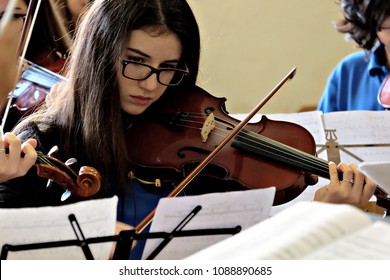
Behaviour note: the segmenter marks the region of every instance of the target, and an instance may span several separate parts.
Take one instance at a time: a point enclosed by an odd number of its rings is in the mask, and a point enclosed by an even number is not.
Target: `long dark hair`
[[[185,87],[195,84],[198,72],[200,52],[200,42],[198,26],[190,7],[185,0],[95,0],[88,12],[86,12],[76,33],[74,48],[70,58],[67,77],[68,81],[60,84],[54,92],[47,97],[47,109],[30,116],[18,127],[18,131],[30,123],[36,123],[41,130],[54,126],[58,126],[62,132],[61,139],[62,143],[60,148],[64,152],[66,157],[85,154],[87,163],[98,169],[107,180],[115,179],[122,186],[128,173],[128,158],[123,125],[124,114],[121,109],[116,64],[121,52],[128,40],[132,30],[143,28],[155,27],[159,30],[168,30],[174,33],[179,37],[183,47],[181,62],[186,65],[190,73],[180,86]]]
[[[27,49],[26,58],[34,62],[34,58],[41,53],[44,48],[66,55],[71,47],[72,40],[66,27],[64,19],[61,16],[56,9],[55,3],[51,0],[46,0],[41,2],[37,17],[33,29],[30,41]],[[31,0],[24,0],[28,7]]]
[[[386,18],[390,15],[390,1],[386,0],[340,0],[340,4],[344,14],[344,18],[335,23],[335,27],[339,32],[347,34],[348,38],[353,40],[363,49],[370,51],[377,41],[377,34],[378,29]]]

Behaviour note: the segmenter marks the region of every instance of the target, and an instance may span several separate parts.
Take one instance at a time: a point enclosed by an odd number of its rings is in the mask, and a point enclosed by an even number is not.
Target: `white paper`
[[[240,260],[245,259],[249,260],[262,259],[299,259],[314,251],[322,248],[360,229],[370,226],[372,222],[366,214],[353,206],[332,204],[316,202],[299,202],[288,209],[237,234],[216,244],[198,252],[187,258],[189,260],[218,260],[235,259]]]
[[[343,111],[341,112],[324,113],[324,127],[328,129],[336,129],[336,133],[338,138],[338,143],[342,145],[348,145],[357,144],[361,145],[368,144],[368,145],[375,144],[390,144],[390,111]]]
[[[99,237],[104,236],[111,236],[115,234],[116,212],[118,199],[116,196],[111,198],[91,200],[76,203],[63,206],[9,209],[0,209],[0,244],[1,248],[5,244],[16,245],[77,239],[68,217],[71,213],[75,215],[85,238]],[[35,259],[42,260],[59,259],[63,260],[68,259],[85,259],[85,256],[80,246],[66,246],[68,247],[19,251],[15,252],[11,251],[8,254],[7,259]],[[112,246],[112,242],[104,242],[106,243],[92,244],[89,245],[94,259],[108,259]]]
[[[361,163],[358,167],[360,171],[372,180],[384,191],[388,194],[390,194],[390,161],[385,161],[387,162],[365,162]]]
[[[321,115],[322,117],[322,111],[309,111],[311,112],[306,112],[283,114],[266,114],[265,116],[270,119],[273,120],[286,121],[298,124],[307,129],[312,135],[314,139],[317,144],[325,144],[325,134],[323,129],[323,125]],[[239,120],[243,120],[248,114],[232,114],[233,117]],[[260,121],[263,114],[257,114],[251,119],[251,123]]]
[[[275,188],[270,188],[251,190],[220,193],[214,193],[202,195],[160,199],[151,228],[151,232],[172,232],[176,227],[196,206],[200,205],[202,208],[198,214],[183,228],[183,230],[204,229],[229,228],[240,226],[245,229],[269,217],[270,211],[275,195]],[[195,237],[181,237],[173,238],[163,250],[153,259],[181,259],[228,237],[231,235],[206,235]],[[162,241],[162,239],[148,239],[143,254],[143,259],[147,258],[152,252]]]
[[[390,227],[388,223],[378,221],[372,225],[356,232],[345,238],[335,242],[305,257],[304,259],[331,260],[390,260]]]

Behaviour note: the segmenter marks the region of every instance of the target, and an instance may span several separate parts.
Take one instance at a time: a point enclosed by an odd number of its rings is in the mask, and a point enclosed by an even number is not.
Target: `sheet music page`
[[[316,144],[325,144],[325,133],[323,128],[322,113],[321,111],[312,111],[308,112],[293,113],[283,114],[266,114],[267,117],[272,120],[286,121],[295,123],[300,125],[308,130],[312,135],[314,139]],[[248,114],[232,114],[233,117],[239,120],[243,120]],[[251,120],[250,122],[257,122],[261,120],[262,114],[256,114]]]
[[[198,204],[203,208],[194,217],[182,230],[203,229],[230,228],[241,226],[243,230],[269,217],[270,211],[275,195],[275,187],[270,188],[220,193],[214,193],[202,195],[160,199],[153,222],[151,226],[151,232],[171,232]],[[165,259],[176,260],[181,259],[228,237],[232,235],[203,235],[205,236],[185,237],[180,237],[174,238],[169,243],[154,259]],[[148,239],[143,254],[145,260],[162,241],[162,239]]]
[[[308,187],[298,196],[294,199],[290,201],[280,205],[272,206],[270,215],[271,217],[284,210],[299,202],[304,201],[313,201],[314,199],[315,192],[320,188],[328,184],[329,184],[329,180],[324,178],[319,177],[318,179],[318,183],[314,185],[310,186],[306,186]]]
[[[324,123],[325,128],[335,130],[336,140],[339,145],[340,160],[343,162],[353,163],[358,164],[365,161],[388,161],[390,157],[390,111],[347,111],[345,112],[336,112],[328,113],[323,115]]]
[[[390,111],[345,111],[341,112],[334,112],[323,114],[324,126],[327,129],[336,129],[337,141],[340,145],[353,144],[390,144]]]
[[[299,202],[274,216],[259,223],[253,226],[248,229],[188,257],[189,260],[205,260],[246,259],[250,260],[259,259],[299,259],[312,252],[366,226],[372,224],[370,218],[362,211],[352,206],[346,205],[329,204],[318,202]]]
[[[330,260],[390,260],[390,224],[379,221],[368,227],[354,233],[347,237],[329,245],[324,248],[313,253],[303,259]]]
[[[67,205],[63,206],[9,209],[0,209],[0,244],[1,248],[5,244],[16,245],[77,239],[70,222],[68,218],[69,214],[74,214],[86,239],[88,238],[115,235],[116,211],[118,199],[116,196],[111,198],[90,200]],[[79,260],[86,259],[80,246],[68,246],[67,247],[9,252],[7,259],[29,259],[46,260],[57,259],[62,260],[71,259]],[[89,244],[94,259],[108,259],[112,246],[112,242]]]
[[[390,175],[389,177],[390,169],[390,161],[381,161],[379,162],[364,162],[359,164],[358,167],[361,172],[370,178],[383,190],[388,194],[390,194]]]

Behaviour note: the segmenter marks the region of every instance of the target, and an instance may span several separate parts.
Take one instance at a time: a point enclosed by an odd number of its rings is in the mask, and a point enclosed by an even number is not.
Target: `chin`
[[[136,106],[132,106],[129,108],[124,108],[123,111],[125,111],[127,114],[132,115],[139,115],[143,113],[148,107],[140,107]]]

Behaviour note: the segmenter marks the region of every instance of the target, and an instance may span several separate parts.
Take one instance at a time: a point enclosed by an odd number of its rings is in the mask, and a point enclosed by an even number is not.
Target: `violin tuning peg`
[[[76,163],[77,163],[77,159],[73,158],[68,159],[65,163],[65,165],[69,166],[70,165]]]
[[[71,192],[68,188],[62,195],[61,197],[61,201],[65,201],[67,199],[71,196]]]
[[[54,153],[58,151],[59,150],[58,146],[53,146],[50,150],[48,154],[50,156]]]

